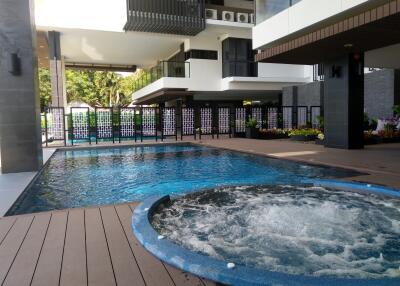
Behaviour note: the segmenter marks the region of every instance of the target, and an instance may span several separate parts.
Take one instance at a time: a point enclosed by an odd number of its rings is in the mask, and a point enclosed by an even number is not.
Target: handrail
[[[161,61],[158,65],[152,68],[135,81],[134,86],[134,91],[137,91],[143,88],[161,78],[167,77],[172,78],[190,78],[190,62],[168,61]]]

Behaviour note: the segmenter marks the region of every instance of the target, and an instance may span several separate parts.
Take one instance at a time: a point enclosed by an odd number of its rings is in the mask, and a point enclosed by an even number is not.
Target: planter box
[[[246,126],[246,138],[251,139],[258,139],[259,135],[259,129],[257,128],[247,128]]]
[[[325,141],[324,140],[316,139],[315,143],[317,144],[315,145],[324,145],[325,143]]]
[[[294,135],[290,137],[292,141],[315,141],[317,138],[317,136],[315,135]]]
[[[398,143],[400,142],[400,138],[399,137],[396,137],[392,138],[382,138],[381,141],[383,143]]]
[[[373,145],[382,143],[382,138],[378,136],[372,136],[374,137],[364,138],[364,145]]]

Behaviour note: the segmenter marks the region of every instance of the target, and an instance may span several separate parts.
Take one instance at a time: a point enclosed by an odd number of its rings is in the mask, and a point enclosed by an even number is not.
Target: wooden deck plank
[[[195,276],[191,274],[178,269],[167,264],[165,264],[165,266],[174,281],[176,286],[204,286],[202,280]]]
[[[33,216],[29,217],[26,217],[18,219],[17,220],[12,228],[4,240],[0,247],[0,284],[3,283],[12,264],[24,240],[34,218]]]
[[[103,226],[102,219],[100,215],[100,211],[98,208],[85,210],[86,239],[87,256],[88,278],[88,285],[99,286],[111,286],[116,285],[115,278],[107,243]]]
[[[51,213],[44,214],[35,216],[35,218],[21,247],[7,276],[2,286],[29,286],[31,282],[37,263],[42,247],[51,217]]]
[[[112,261],[114,268],[115,277],[118,285],[120,286],[129,285],[145,285],[143,278],[129,244],[114,207],[105,207],[100,209],[102,217],[107,240]]]
[[[69,213],[67,227],[62,265],[60,281],[60,286],[76,286],[87,285],[87,276],[86,253],[84,217],[84,210],[70,210]]]
[[[62,261],[66,230],[68,213],[67,211],[61,212],[53,212],[44,243],[40,254],[35,273],[32,280],[31,286],[58,286],[59,284]]]
[[[1,245],[4,239],[12,227],[16,220],[16,218],[8,218],[6,219],[2,218],[1,220],[0,218],[0,245]]]
[[[125,232],[132,249],[135,255],[136,259],[145,281],[146,281],[146,285],[157,286],[174,286],[174,283],[171,278],[161,261],[157,259],[144,249],[133,235],[131,226],[132,212],[131,208],[127,205],[123,205],[121,206],[116,206],[117,213],[120,219]]]

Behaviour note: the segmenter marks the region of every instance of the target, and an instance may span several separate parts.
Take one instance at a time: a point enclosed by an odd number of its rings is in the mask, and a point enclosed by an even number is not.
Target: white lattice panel
[[[194,128],[194,109],[192,108],[182,108],[182,135],[193,135],[195,131]]]
[[[235,111],[235,129],[236,133],[243,133],[245,132],[246,124],[246,109],[244,108],[236,108]]]
[[[257,124],[260,129],[262,126],[262,108],[260,107],[253,107],[251,111],[251,117],[257,121]]]
[[[212,108],[201,108],[200,111],[201,129],[202,134],[212,134],[212,118],[213,120],[212,113]]]
[[[83,108],[82,109],[78,108],[72,108],[71,111],[72,120],[73,134],[73,138],[76,139],[88,139],[89,137],[89,109]]]
[[[293,111],[292,107],[284,107],[282,108],[283,124],[283,128],[286,129],[292,129],[293,127]]]
[[[156,134],[156,109],[154,108],[143,108],[142,111],[142,131],[143,136],[155,136]]]
[[[268,129],[271,129],[278,128],[278,109],[276,108],[268,108],[267,111],[267,123]]]
[[[166,136],[174,136],[176,133],[176,115],[175,108],[164,108],[162,109],[163,121],[163,127],[162,125],[163,131],[163,135]]]
[[[121,108],[120,111],[120,132],[121,132],[120,136],[123,138],[131,138],[135,137],[136,129],[136,122],[135,118],[136,114],[136,110],[133,108]]]
[[[219,133],[222,134],[229,134],[230,132],[230,109],[228,108],[222,107],[224,108],[218,108],[218,125]]]
[[[97,138],[111,138],[113,137],[112,112],[110,108],[97,108],[96,110]]]
[[[51,108],[48,110],[47,117],[47,130],[48,138],[53,138],[53,140],[64,140],[65,138],[64,109],[62,108]]]

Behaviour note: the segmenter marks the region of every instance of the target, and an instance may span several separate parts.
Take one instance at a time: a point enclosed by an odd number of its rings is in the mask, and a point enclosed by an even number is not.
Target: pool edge
[[[229,285],[282,285],[305,286],[317,286],[321,285],[332,286],[336,286],[340,285],[347,286],[370,286],[374,285],[379,286],[389,286],[400,285],[400,279],[396,278],[368,279],[356,279],[317,277],[287,274],[283,273],[267,271],[239,265],[232,269],[228,269],[227,264],[229,261],[224,262],[205,255],[193,252],[172,242],[165,238],[160,236],[152,226],[150,222],[150,218],[154,210],[161,204],[170,200],[170,195],[148,198],[135,208],[132,219],[132,229],[133,233],[144,248],[157,258],[172,266],[176,267],[182,270],[210,280]],[[307,183],[312,183],[317,186],[334,186],[339,183],[342,187],[349,189],[388,194],[385,192],[395,193],[396,197],[400,197],[400,193],[398,190],[386,188],[378,186],[331,180],[307,180]],[[362,186],[369,188],[361,190]]]

